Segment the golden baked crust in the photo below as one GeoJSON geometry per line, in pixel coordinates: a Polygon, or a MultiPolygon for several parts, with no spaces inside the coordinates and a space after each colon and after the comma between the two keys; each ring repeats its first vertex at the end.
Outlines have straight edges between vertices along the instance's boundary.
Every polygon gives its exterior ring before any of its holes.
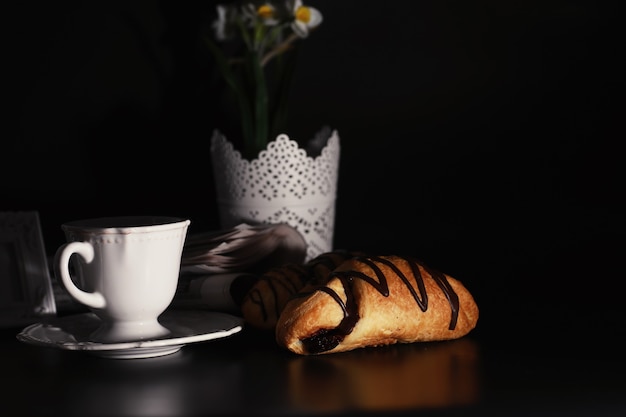
{"type": "Polygon", "coordinates": [[[479,310],[471,294],[460,281],[430,268],[415,259],[396,256],[367,256],[353,258],[344,262],[331,273],[326,284],[307,287],[292,297],[284,307],[276,325],[276,339],[278,344],[297,354],[321,354],[345,351],[363,347],[422,341],[434,341],[460,338],[470,332],[477,324],[479,310]]]}
{"type": "Polygon", "coordinates": [[[259,277],[258,281],[250,288],[242,300],[241,307],[242,316],[247,323],[259,329],[274,330],[278,318],[284,306],[290,297],[299,291],[306,285],[311,283],[318,284],[326,282],[331,271],[344,261],[360,254],[356,252],[337,250],[321,254],[303,265],[297,264],[289,264],[278,267],[274,267],[259,277]]]}

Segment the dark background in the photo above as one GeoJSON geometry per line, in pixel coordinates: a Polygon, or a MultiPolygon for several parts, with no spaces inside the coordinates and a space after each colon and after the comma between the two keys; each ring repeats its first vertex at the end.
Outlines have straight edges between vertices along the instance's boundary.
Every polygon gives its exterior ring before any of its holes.
{"type": "MultiPolygon", "coordinates": [[[[290,137],[304,141],[326,123],[339,131],[342,148],[334,246],[349,249],[414,255],[467,283],[482,306],[483,317],[514,317],[535,321],[551,333],[562,321],[579,320],[592,328],[597,305],[615,312],[611,318],[624,329],[621,298],[613,289],[624,277],[621,262],[625,248],[623,139],[624,85],[623,20],[615,5],[596,1],[419,1],[369,2],[345,0],[309,1],[324,14],[324,23],[302,45],[292,97],[290,137]],[[574,285],[568,281],[568,268],[588,270],[589,282],[574,285]],[[540,306],[559,310],[547,320],[540,306]]],[[[123,214],[161,214],[190,217],[192,233],[218,228],[209,145],[211,134],[226,118],[211,87],[212,62],[199,41],[199,31],[210,21],[216,2],[98,1],[32,1],[3,6],[7,30],[3,55],[8,106],[2,144],[0,211],[39,210],[47,250],[51,256],[64,239],[59,224],[77,218],[123,214]]]]}

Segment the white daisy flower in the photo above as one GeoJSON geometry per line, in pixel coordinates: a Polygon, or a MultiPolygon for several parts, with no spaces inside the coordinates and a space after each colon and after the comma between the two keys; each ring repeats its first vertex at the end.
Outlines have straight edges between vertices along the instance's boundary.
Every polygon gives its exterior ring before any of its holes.
{"type": "Polygon", "coordinates": [[[271,4],[267,2],[256,7],[254,4],[250,3],[245,4],[242,8],[242,15],[245,21],[250,27],[254,27],[255,24],[259,22],[266,26],[276,26],[279,22],[277,15],[276,8],[271,4]]]}
{"type": "Polygon", "coordinates": [[[256,9],[256,14],[262,21],[266,26],[273,26],[278,25],[279,21],[276,16],[276,10],[274,6],[268,3],[264,3],[256,9]]]}
{"type": "Polygon", "coordinates": [[[294,20],[291,25],[292,29],[299,37],[304,38],[308,36],[310,30],[321,24],[323,19],[322,14],[315,8],[303,5],[302,0],[294,0],[292,11],[294,18],[294,20]]]}

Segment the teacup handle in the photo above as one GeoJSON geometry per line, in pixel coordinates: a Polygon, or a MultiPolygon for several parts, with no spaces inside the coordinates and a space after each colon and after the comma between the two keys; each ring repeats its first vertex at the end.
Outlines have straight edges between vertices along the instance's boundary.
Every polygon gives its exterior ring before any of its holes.
{"type": "Polygon", "coordinates": [[[94,258],[94,248],[89,242],[72,242],[62,245],[58,250],[55,257],[55,265],[57,269],[57,274],[61,279],[63,285],[74,299],[88,307],[97,309],[104,308],[106,304],[104,296],[98,292],[87,292],[80,289],[75,285],[70,276],[69,267],[70,258],[74,254],[81,256],[87,263],[91,263],[94,258]]]}

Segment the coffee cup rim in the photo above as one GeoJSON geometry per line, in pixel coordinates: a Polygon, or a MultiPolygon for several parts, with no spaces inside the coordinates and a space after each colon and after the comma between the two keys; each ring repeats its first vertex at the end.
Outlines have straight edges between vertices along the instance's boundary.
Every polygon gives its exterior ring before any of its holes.
{"type": "Polygon", "coordinates": [[[132,216],[112,216],[88,218],[70,221],[63,223],[61,227],[65,231],[87,231],[105,233],[133,233],[150,232],[160,230],[166,230],[180,228],[181,226],[190,224],[190,220],[182,217],[141,215],[134,215],[132,216]]]}

